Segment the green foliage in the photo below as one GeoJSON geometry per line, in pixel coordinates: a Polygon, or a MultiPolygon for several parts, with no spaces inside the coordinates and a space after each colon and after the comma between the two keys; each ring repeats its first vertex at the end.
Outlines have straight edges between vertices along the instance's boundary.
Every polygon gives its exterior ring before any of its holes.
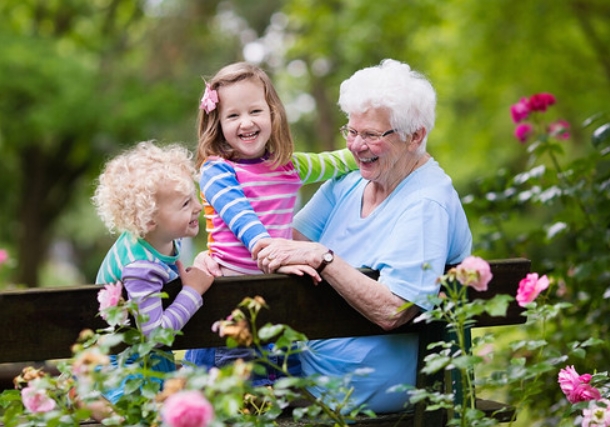
{"type": "Polygon", "coordinates": [[[244,299],[226,320],[219,321],[215,326],[221,335],[231,339],[237,345],[244,345],[244,339],[260,352],[260,358],[250,362],[237,361],[230,365],[208,371],[205,367],[187,366],[176,372],[155,371],[154,366],[160,359],[169,355],[160,346],[170,346],[178,332],[170,329],[160,328],[146,337],[138,327],[131,327],[126,322],[130,315],[139,324],[145,320],[135,303],[121,300],[116,305],[103,308],[101,313],[110,327],[99,331],[83,331],[73,349],[74,357],[59,364],[60,376],[52,376],[39,370],[28,368],[18,378],[19,390],[8,390],[0,394],[0,419],[6,427],[31,427],[41,425],[64,427],[77,425],[93,416],[107,426],[160,426],[162,412],[168,399],[184,390],[196,390],[212,405],[214,418],[210,425],[216,427],[227,425],[254,426],[275,426],[277,419],[291,402],[306,400],[310,405],[292,408],[294,419],[315,420],[316,425],[346,426],[361,412],[361,408],[348,408],[350,393],[349,378],[294,377],[289,374],[286,359],[300,351],[294,344],[308,338],[285,325],[267,324],[260,328],[255,324],[259,311],[267,306],[261,297],[244,299]],[[252,372],[264,372],[266,368],[274,368],[283,375],[272,387],[254,387],[249,379],[252,372]],[[34,389],[42,393],[36,403],[29,403],[23,394],[25,389],[34,389]],[[102,397],[120,386],[123,392],[116,402],[111,403],[102,397]],[[308,388],[322,385],[326,392],[319,400],[309,393],[308,388]],[[274,342],[273,350],[269,351],[264,344],[274,342]],[[280,367],[273,361],[279,359],[286,361],[280,367]],[[42,407],[45,402],[53,402],[52,407],[42,407]],[[115,361],[111,364],[109,354],[115,354],[115,361]],[[98,410],[103,403],[104,411],[98,410]]]}
{"type": "MultiPolygon", "coordinates": [[[[426,404],[426,410],[445,409],[452,415],[447,425],[464,427],[498,425],[498,420],[475,407],[475,399],[493,390],[506,390],[516,410],[515,415],[518,421],[534,409],[544,412],[545,420],[557,425],[564,421],[573,426],[573,420],[586,405],[576,404],[570,410],[566,410],[566,401],[557,382],[558,366],[563,366],[571,358],[582,358],[593,347],[604,343],[601,339],[592,339],[572,343],[568,351],[557,349],[548,339],[552,334],[548,327],[572,308],[572,304],[562,302],[550,303],[548,294],[538,295],[544,289],[529,286],[528,282],[535,279],[530,275],[520,282],[516,298],[527,320],[524,333],[508,343],[508,347],[483,354],[476,354],[479,346],[498,342],[495,330],[489,330],[475,340],[475,346],[470,345],[470,326],[481,313],[497,316],[506,316],[507,304],[515,298],[510,295],[498,295],[492,300],[469,300],[467,289],[470,285],[476,290],[486,290],[486,286],[478,288],[464,280],[459,271],[473,267],[465,265],[468,259],[439,278],[441,293],[439,297],[431,298],[434,308],[420,315],[415,322],[442,322],[446,326],[447,334],[443,341],[429,344],[423,372],[430,375],[441,371],[453,378],[452,391],[433,389],[418,389],[411,392],[412,401],[426,404]],[[559,404],[544,401],[544,396],[552,393],[547,382],[549,376],[554,377],[553,388],[559,391],[559,404]],[[474,376],[475,368],[483,364],[490,370],[484,375],[474,376]]],[[[593,376],[592,383],[604,390],[608,380],[606,372],[593,376]]],[[[590,382],[575,374],[574,383],[590,382]]],[[[538,284],[547,282],[546,277],[534,277],[538,284]]],[[[534,421],[526,416],[523,425],[532,425],[534,421]]],[[[511,426],[516,422],[514,418],[508,421],[511,426]]]]}
{"type": "MultiPolygon", "coordinates": [[[[607,346],[589,347],[608,335],[609,308],[606,302],[609,294],[610,236],[610,165],[607,148],[610,143],[608,115],[600,114],[586,121],[581,128],[591,132],[590,145],[584,150],[585,144],[576,145],[583,154],[574,156],[568,141],[557,139],[547,131],[547,125],[551,122],[546,113],[537,113],[534,118],[537,133],[523,149],[528,154],[524,172],[501,170],[496,174],[477,181],[476,189],[466,198],[470,218],[481,218],[484,227],[478,248],[488,257],[505,256],[526,256],[533,260],[534,269],[552,277],[557,290],[551,297],[555,304],[539,315],[547,319],[545,342],[530,341],[526,347],[514,350],[528,352],[537,351],[537,347],[546,344],[546,360],[563,360],[564,355],[568,355],[585,370],[592,371],[607,364],[610,353],[607,346]],[[561,302],[570,300],[571,306],[561,302]]],[[[555,385],[557,371],[541,364],[539,373],[543,381],[536,393],[536,404],[529,409],[540,418],[549,418],[558,408],[556,403],[561,397],[561,392],[555,385]]],[[[574,129],[574,135],[580,135],[580,129],[574,129]]]]}

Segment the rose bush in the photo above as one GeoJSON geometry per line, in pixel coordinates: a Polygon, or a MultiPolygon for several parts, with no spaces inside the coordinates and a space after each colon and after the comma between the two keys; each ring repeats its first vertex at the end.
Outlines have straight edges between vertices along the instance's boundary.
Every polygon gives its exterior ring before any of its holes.
{"type": "Polygon", "coordinates": [[[243,426],[271,426],[293,399],[309,400],[311,405],[294,409],[294,418],[314,418],[319,422],[345,426],[358,412],[344,414],[343,396],[349,395],[348,382],[329,381],[325,378],[295,378],[290,376],[287,366],[275,364],[300,350],[292,344],[307,338],[285,325],[257,325],[257,314],[267,305],[261,297],[247,298],[224,320],[216,322],[214,329],[227,338],[227,346],[251,345],[259,349],[261,358],[247,363],[240,361],[220,369],[207,370],[193,366],[186,366],[176,372],[162,373],[151,369],[151,356],[157,346],[170,346],[177,332],[161,328],[146,338],[137,326],[130,326],[129,317],[135,319],[137,325],[143,320],[136,304],[123,300],[121,283],[101,287],[98,296],[100,315],[110,326],[100,331],[83,330],[72,349],[75,356],[58,364],[59,376],[53,376],[38,369],[27,368],[15,380],[16,389],[0,393],[0,418],[6,427],[24,427],[46,425],[61,427],[73,426],[90,419],[102,420],[107,426],[140,426],[201,427],[239,424],[243,426]],[[250,374],[270,367],[285,375],[272,388],[251,386],[250,374]],[[328,387],[329,404],[318,401],[306,389],[324,382],[328,387]],[[114,404],[105,399],[107,392],[122,386],[125,392],[114,404]],[[275,341],[272,358],[264,344],[275,341]],[[115,363],[111,362],[110,354],[115,354],[115,363]],[[117,346],[124,346],[124,350],[116,352],[117,346]]]}
{"type": "MultiPolygon", "coordinates": [[[[522,397],[521,406],[530,396],[530,390],[536,389],[536,383],[541,372],[552,369],[552,365],[541,355],[540,360],[525,361],[518,357],[514,358],[513,365],[488,377],[480,377],[475,381],[474,371],[476,367],[493,357],[493,353],[481,355],[474,352],[476,347],[496,341],[493,331],[488,331],[471,345],[470,326],[478,315],[485,313],[491,316],[505,316],[509,302],[520,296],[519,304],[526,309],[524,313],[530,323],[543,321],[548,317],[556,315],[559,309],[548,310],[544,305],[538,306],[535,301],[542,291],[548,287],[549,281],[546,275],[540,277],[535,273],[529,274],[520,281],[516,296],[499,294],[488,300],[475,299],[468,300],[468,287],[480,292],[487,290],[492,277],[489,264],[480,257],[471,256],[439,278],[441,292],[438,297],[431,298],[434,308],[415,319],[416,322],[428,322],[441,321],[447,325],[447,337],[444,341],[430,344],[431,348],[438,348],[438,353],[427,356],[424,372],[430,374],[443,370],[457,372],[461,389],[459,394],[448,393],[442,390],[416,390],[413,395],[416,401],[426,401],[431,408],[441,407],[449,410],[456,415],[447,424],[464,427],[497,425],[498,421],[476,408],[476,396],[486,389],[509,386],[522,397]]],[[[536,341],[529,337],[525,340],[518,340],[511,344],[515,350],[527,347],[532,349],[544,347],[544,341],[536,341]]]]}
{"type": "MultiPolygon", "coordinates": [[[[610,347],[601,345],[607,334],[607,319],[610,315],[608,279],[610,275],[610,184],[610,121],[607,113],[598,113],[586,119],[581,126],[572,126],[564,118],[553,116],[561,105],[553,94],[542,93],[519,99],[510,109],[510,117],[514,123],[515,137],[522,147],[521,154],[491,176],[479,178],[463,201],[469,218],[476,219],[479,230],[475,250],[487,258],[525,256],[533,261],[533,267],[549,277],[549,283],[534,281],[517,298],[527,305],[536,293],[536,287],[550,286],[544,293],[543,304],[537,303],[528,308],[528,321],[522,331],[509,336],[520,338],[511,344],[507,335],[501,343],[495,343],[494,358],[487,370],[506,383],[503,393],[517,406],[524,404],[529,418],[525,425],[547,426],[572,425],[580,422],[581,411],[589,402],[580,403],[576,413],[557,385],[558,370],[569,363],[590,372],[605,368],[610,357],[610,347]],[[511,387],[505,375],[496,374],[508,367],[509,377],[527,372],[521,365],[533,362],[539,372],[529,380],[537,379],[523,393],[521,387],[511,387]],[[540,337],[537,341],[528,337],[540,337]]],[[[564,114],[569,110],[569,106],[561,109],[564,114]]]]}

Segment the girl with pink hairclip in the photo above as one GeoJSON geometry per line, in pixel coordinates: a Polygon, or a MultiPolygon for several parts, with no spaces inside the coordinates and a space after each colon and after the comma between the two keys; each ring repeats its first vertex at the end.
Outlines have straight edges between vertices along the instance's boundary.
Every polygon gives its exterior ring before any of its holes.
{"type": "MultiPolygon", "coordinates": [[[[298,191],[303,184],[318,182],[341,176],[357,168],[354,158],[347,149],[323,153],[294,153],[294,145],[284,107],[268,75],[260,68],[241,61],[222,68],[207,84],[200,104],[199,125],[199,138],[196,166],[201,168],[200,187],[208,236],[208,250],[196,258],[195,265],[205,265],[205,257],[209,257],[219,264],[222,275],[262,274],[252,257],[251,253],[257,243],[273,238],[292,238],[292,222],[298,191]]],[[[251,349],[208,349],[187,351],[186,358],[194,363],[219,366],[238,358],[247,359],[252,357],[251,349]]],[[[279,269],[280,273],[309,274],[318,283],[321,279],[316,270],[308,265],[292,265],[279,269]]],[[[273,372],[258,383],[268,384],[273,382],[273,372]]]]}

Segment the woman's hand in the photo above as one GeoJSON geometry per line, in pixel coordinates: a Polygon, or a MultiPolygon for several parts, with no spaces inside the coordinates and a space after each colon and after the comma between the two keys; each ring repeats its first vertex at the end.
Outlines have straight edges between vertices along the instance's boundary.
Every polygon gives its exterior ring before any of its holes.
{"type": "Polygon", "coordinates": [[[273,272],[284,266],[309,266],[310,268],[300,270],[304,273],[311,275],[317,281],[321,280],[320,276],[315,270],[321,265],[323,256],[328,250],[322,245],[318,243],[291,240],[277,238],[273,239],[266,239],[257,243],[253,250],[253,258],[257,260],[258,266],[261,270],[267,273],[273,272]]]}
{"type": "Polygon", "coordinates": [[[286,274],[291,274],[301,276],[307,274],[311,276],[313,280],[316,285],[322,281],[321,277],[318,273],[313,267],[306,265],[287,265],[279,267],[276,271],[277,273],[286,274]]]}

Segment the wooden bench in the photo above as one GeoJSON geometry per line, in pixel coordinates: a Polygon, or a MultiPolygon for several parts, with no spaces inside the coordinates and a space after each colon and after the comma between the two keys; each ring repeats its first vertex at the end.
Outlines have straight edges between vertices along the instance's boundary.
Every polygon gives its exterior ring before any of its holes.
{"type": "MultiPolygon", "coordinates": [[[[327,284],[313,285],[309,278],[281,275],[219,277],[204,297],[204,305],[187,324],[173,346],[174,350],[225,345],[224,340],[210,330],[215,321],[225,318],[245,297],[262,296],[270,308],[259,314],[261,325],[267,322],[286,324],[303,333],[310,339],[415,332],[420,334],[420,348],[417,387],[429,387],[439,381],[449,381],[443,373],[431,376],[422,374],[423,359],[428,353],[426,347],[429,343],[441,341],[445,333],[444,326],[438,322],[429,324],[408,324],[391,331],[385,331],[367,320],[350,306],[327,284]]],[[[70,349],[81,330],[102,328],[107,325],[97,315],[98,309],[97,294],[100,288],[94,285],[69,287],[19,290],[0,292],[0,324],[3,330],[0,347],[0,365],[0,373],[0,389],[13,386],[9,382],[20,370],[20,365],[71,357],[70,349]]],[[[520,258],[491,261],[493,279],[487,292],[472,292],[471,298],[488,299],[497,294],[515,295],[519,282],[530,270],[530,260],[520,258]]],[[[358,424],[374,424],[378,426],[423,426],[428,427],[445,425],[447,414],[443,411],[427,411],[420,404],[413,413],[391,415],[363,421],[358,424]]],[[[521,308],[513,301],[505,317],[480,316],[475,327],[487,327],[525,323],[521,308]]],[[[497,412],[496,417],[501,421],[508,421],[515,411],[495,402],[477,400],[477,406],[490,414],[497,412]]],[[[170,298],[179,290],[179,283],[167,285],[170,298]]],[[[366,269],[365,274],[375,278],[377,273],[366,269]]]]}

